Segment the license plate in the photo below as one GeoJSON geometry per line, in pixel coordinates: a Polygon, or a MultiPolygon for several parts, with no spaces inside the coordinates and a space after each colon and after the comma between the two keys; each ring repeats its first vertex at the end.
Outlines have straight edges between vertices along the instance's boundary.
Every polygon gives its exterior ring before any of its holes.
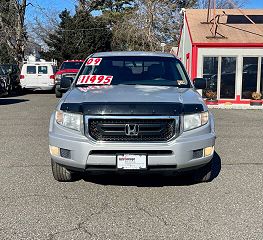
{"type": "Polygon", "coordinates": [[[147,156],[145,155],[138,155],[124,154],[122,155],[117,155],[117,167],[118,169],[129,170],[135,170],[146,169],[147,167],[147,156]]]}

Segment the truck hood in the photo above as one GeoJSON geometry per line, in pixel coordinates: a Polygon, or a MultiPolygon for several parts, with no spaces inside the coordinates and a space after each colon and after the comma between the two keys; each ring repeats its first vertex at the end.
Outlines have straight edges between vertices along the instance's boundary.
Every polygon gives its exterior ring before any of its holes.
{"type": "Polygon", "coordinates": [[[118,108],[126,108],[130,106],[135,109],[139,109],[143,105],[144,112],[147,108],[151,108],[151,112],[155,112],[155,108],[160,110],[165,106],[171,106],[169,112],[173,107],[182,112],[184,107],[188,105],[188,112],[203,111],[207,110],[207,108],[199,94],[193,88],[183,88],[160,86],[130,85],[114,85],[106,86],[101,86],[77,87],[71,89],[68,93],[66,93],[62,100],[62,110],[66,110],[83,111],[86,105],[90,111],[95,104],[97,109],[99,104],[102,109],[109,109],[109,105],[115,105],[115,110],[118,108]]]}
{"type": "Polygon", "coordinates": [[[60,70],[56,72],[56,75],[61,74],[59,75],[66,73],[78,73],[79,69],[63,69],[65,70],[60,70]]]}
{"type": "Polygon", "coordinates": [[[189,103],[187,104],[196,103],[204,103],[201,97],[194,89],[188,88],[187,89],[183,88],[160,86],[131,85],[109,85],[111,86],[101,85],[103,86],[77,87],[72,89],[65,99],[65,103],[72,103],[95,102],[100,102],[104,103],[111,102],[150,102],[172,102],[189,103]]]}

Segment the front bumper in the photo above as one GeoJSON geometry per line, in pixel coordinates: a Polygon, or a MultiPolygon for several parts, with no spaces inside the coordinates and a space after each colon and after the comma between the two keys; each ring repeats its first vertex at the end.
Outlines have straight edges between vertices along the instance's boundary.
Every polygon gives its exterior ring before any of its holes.
{"type": "Polygon", "coordinates": [[[37,85],[29,85],[21,84],[21,86],[23,89],[38,90],[43,90],[48,91],[53,90],[55,85],[53,84],[44,84],[36,86],[37,85]]]}
{"type": "Polygon", "coordinates": [[[65,157],[51,155],[52,159],[56,162],[69,168],[72,168],[84,171],[87,170],[96,170],[101,169],[116,170],[116,154],[127,153],[147,153],[148,165],[149,169],[153,168],[157,169],[159,167],[163,169],[173,168],[173,170],[181,170],[201,166],[209,162],[213,158],[213,154],[206,157],[203,156],[199,157],[194,156],[194,151],[210,147],[215,145],[215,137],[213,117],[211,115],[209,122],[205,125],[199,128],[183,133],[173,141],[156,143],[152,142],[145,142],[135,143],[131,142],[127,143],[94,142],[89,139],[83,134],[73,130],[67,129],[57,124],[54,120],[54,114],[52,114],[49,131],[49,145],[61,148],[62,149],[70,150],[70,158],[63,158],[65,157]]]}

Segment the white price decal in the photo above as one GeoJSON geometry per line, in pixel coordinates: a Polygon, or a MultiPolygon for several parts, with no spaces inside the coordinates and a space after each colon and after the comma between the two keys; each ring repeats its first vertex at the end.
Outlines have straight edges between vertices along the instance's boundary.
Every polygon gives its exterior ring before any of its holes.
{"type": "Polygon", "coordinates": [[[108,89],[112,87],[109,85],[91,85],[93,86],[83,87],[79,87],[78,89],[83,92],[88,92],[90,90],[95,90],[108,89]]]}
{"type": "Polygon", "coordinates": [[[87,66],[96,66],[100,65],[100,64],[102,60],[102,58],[89,58],[86,63],[87,66]]]}
{"type": "Polygon", "coordinates": [[[79,85],[84,84],[105,85],[110,85],[113,78],[113,76],[101,75],[81,75],[78,80],[77,83],[79,85]]]}

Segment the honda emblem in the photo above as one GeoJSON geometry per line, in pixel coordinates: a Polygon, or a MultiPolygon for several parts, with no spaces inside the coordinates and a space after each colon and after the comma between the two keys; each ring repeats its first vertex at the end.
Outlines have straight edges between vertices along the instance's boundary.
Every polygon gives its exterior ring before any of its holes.
{"type": "Polygon", "coordinates": [[[137,124],[126,124],[125,127],[125,134],[128,136],[138,136],[139,132],[139,125],[137,124]]]}

